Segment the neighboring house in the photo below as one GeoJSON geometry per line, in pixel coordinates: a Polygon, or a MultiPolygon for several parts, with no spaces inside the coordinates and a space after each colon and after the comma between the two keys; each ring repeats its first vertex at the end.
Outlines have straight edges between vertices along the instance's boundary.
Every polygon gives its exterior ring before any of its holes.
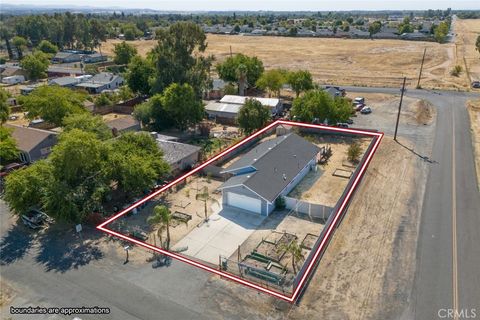
{"type": "Polygon", "coordinates": [[[233,95],[225,95],[220,101],[221,103],[236,104],[243,105],[246,101],[248,99],[254,99],[258,101],[264,106],[268,107],[271,111],[273,113],[277,113],[282,111],[282,105],[280,99],[276,98],[267,98],[253,97],[233,95]]]}
{"type": "Polygon", "coordinates": [[[169,139],[173,137],[158,135],[156,140],[158,147],[162,150],[163,154],[163,158],[171,167],[173,173],[185,170],[190,169],[198,162],[199,158],[200,151],[201,147],[188,144],[178,142],[171,139],[169,139]]]}
{"type": "Polygon", "coordinates": [[[255,147],[223,171],[222,173],[232,176],[218,188],[222,191],[222,206],[229,206],[238,208],[265,216],[269,215],[275,208],[275,202],[278,197],[287,195],[303,178],[309,171],[315,168],[320,148],[294,133],[291,133],[268,140],[255,147]]]}
{"type": "Polygon", "coordinates": [[[65,63],[80,62],[82,58],[82,57],[79,53],[71,52],[58,52],[52,59],[52,63],[65,63]]]}
{"type": "Polygon", "coordinates": [[[82,88],[86,90],[92,94],[96,94],[100,93],[104,90],[113,90],[118,88],[124,83],[124,79],[119,75],[111,73],[106,72],[102,72],[95,75],[91,78],[81,83],[77,84],[77,87],[82,88]]]}
{"type": "Polygon", "coordinates": [[[52,79],[48,81],[48,84],[51,85],[56,85],[61,87],[70,88],[74,88],[79,82],[80,84],[80,79],[79,79],[75,77],[65,76],[67,77],[61,77],[52,79]]]}
{"type": "Polygon", "coordinates": [[[3,81],[4,78],[16,76],[23,76],[26,80],[28,77],[27,78],[27,73],[25,70],[18,66],[6,66],[2,71],[0,75],[0,77],[3,81]]]}
{"type": "Polygon", "coordinates": [[[212,82],[212,88],[208,91],[207,91],[205,95],[205,99],[210,100],[217,100],[221,99],[224,94],[225,87],[227,83],[221,79],[213,79],[212,82]]]}
{"type": "Polygon", "coordinates": [[[140,131],[141,127],[139,122],[130,115],[125,115],[109,121],[105,123],[112,131],[114,135],[115,136],[116,136],[120,133],[128,131],[140,131]]]}
{"type": "Polygon", "coordinates": [[[218,123],[233,124],[235,123],[235,120],[239,111],[242,106],[241,104],[235,104],[215,102],[210,102],[205,106],[205,110],[210,118],[215,119],[218,123]]]}
{"type": "Polygon", "coordinates": [[[34,84],[23,86],[20,87],[20,93],[23,95],[27,95],[31,93],[33,91],[38,87],[44,84],[40,83],[37,83],[35,84],[34,84]]]}
{"type": "Polygon", "coordinates": [[[93,54],[88,54],[83,56],[83,61],[86,63],[94,63],[103,62],[108,60],[108,57],[109,56],[98,53],[91,53],[93,54]]]}
{"type": "Polygon", "coordinates": [[[12,129],[12,136],[15,140],[17,144],[17,148],[21,151],[19,156],[21,161],[26,163],[30,163],[46,157],[50,154],[52,148],[57,142],[57,133],[36,128],[17,126],[15,125],[5,124],[5,126],[12,129]]]}
{"type": "Polygon", "coordinates": [[[339,87],[332,86],[328,86],[324,89],[331,97],[335,98],[336,97],[341,97],[345,96],[346,92],[345,90],[339,87]]]}
{"type": "Polygon", "coordinates": [[[85,72],[80,68],[71,67],[67,67],[56,65],[52,65],[48,67],[47,72],[47,76],[50,78],[56,77],[75,76],[80,76],[85,74],[85,72]]]}

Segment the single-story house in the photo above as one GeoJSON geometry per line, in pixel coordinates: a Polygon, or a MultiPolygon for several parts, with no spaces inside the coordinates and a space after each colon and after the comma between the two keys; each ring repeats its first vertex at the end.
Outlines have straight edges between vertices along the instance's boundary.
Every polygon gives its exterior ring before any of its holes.
{"type": "Polygon", "coordinates": [[[231,177],[218,188],[222,191],[222,206],[229,206],[267,216],[275,209],[275,202],[278,197],[287,195],[303,178],[309,171],[315,168],[320,148],[294,133],[289,133],[261,143],[248,152],[222,172],[231,177]]]}
{"type": "Polygon", "coordinates": [[[1,77],[1,79],[8,77],[17,76],[22,76],[26,79],[28,78],[27,76],[27,72],[22,68],[18,66],[8,66],[3,69],[0,75],[1,77]]]}
{"type": "Polygon", "coordinates": [[[47,76],[50,78],[56,77],[75,76],[80,76],[85,74],[85,73],[81,68],[77,68],[69,66],[70,67],[55,65],[50,65],[47,70],[47,76]]]}
{"type": "Polygon", "coordinates": [[[159,149],[163,151],[163,157],[166,162],[171,166],[172,172],[176,172],[181,171],[192,168],[198,161],[201,148],[198,146],[182,143],[176,141],[168,140],[162,140],[162,136],[160,134],[156,139],[159,149]]]}
{"type": "Polygon", "coordinates": [[[124,83],[124,79],[119,75],[107,72],[102,72],[95,75],[91,78],[76,85],[78,88],[82,88],[88,91],[89,93],[94,94],[100,93],[104,90],[113,90],[118,88],[124,83]]]}
{"type": "Polygon", "coordinates": [[[231,124],[235,123],[235,120],[239,111],[242,106],[241,104],[234,104],[224,103],[213,101],[205,105],[205,110],[210,118],[214,118],[219,123],[231,124]]]}
{"type": "Polygon", "coordinates": [[[82,57],[79,53],[73,52],[58,52],[52,59],[52,63],[63,63],[80,62],[82,58],[82,57]]]}
{"type": "Polygon", "coordinates": [[[282,110],[282,105],[280,99],[276,98],[268,98],[254,97],[234,95],[225,95],[220,101],[221,103],[236,104],[242,105],[245,104],[246,100],[249,99],[254,99],[258,101],[264,106],[268,107],[271,111],[273,115],[273,113],[281,112],[282,110]]]}
{"type": "Polygon", "coordinates": [[[83,61],[86,63],[94,63],[103,62],[108,60],[108,56],[103,54],[97,53],[93,53],[91,54],[87,54],[83,56],[83,61]]]}
{"type": "Polygon", "coordinates": [[[140,123],[130,115],[125,115],[106,122],[106,124],[112,131],[115,137],[117,134],[128,131],[140,131],[141,129],[140,123]]]}
{"type": "Polygon", "coordinates": [[[51,85],[56,85],[62,87],[70,88],[74,88],[80,81],[81,80],[75,77],[68,76],[66,77],[61,77],[52,79],[48,81],[48,84],[51,85]]]}
{"type": "Polygon", "coordinates": [[[19,157],[22,162],[30,163],[46,157],[51,153],[52,148],[57,142],[57,133],[50,131],[29,127],[24,127],[15,125],[5,124],[6,127],[12,129],[12,136],[15,140],[17,144],[17,148],[21,151],[19,157]]]}

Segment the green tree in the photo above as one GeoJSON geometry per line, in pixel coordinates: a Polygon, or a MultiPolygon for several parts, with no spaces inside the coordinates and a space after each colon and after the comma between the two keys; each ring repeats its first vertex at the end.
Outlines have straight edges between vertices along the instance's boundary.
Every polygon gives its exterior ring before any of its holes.
{"type": "Polygon", "coordinates": [[[210,201],[218,204],[218,201],[213,197],[210,194],[207,186],[204,186],[201,191],[200,193],[197,193],[195,199],[204,202],[204,209],[205,221],[208,221],[208,208],[207,203],[210,201]]]}
{"type": "Polygon", "coordinates": [[[123,41],[124,42],[118,43],[120,44],[115,44],[114,49],[114,62],[119,65],[125,65],[129,64],[132,59],[136,54],[137,56],[137,51],[135,47],[123,41]]]}
{"type": "Polygon", "coordinates": [[[69,89],[56,86],[40,86],[27,96],[20,96],[19,101],[28,113],[28,118],[33,119],[40,117],[44,120],[57,126],[61,126],[63,123],[63,119],[68,115],[78,113],[87,112],[83,106],[86,95],[69,89]]]}
{"type": "Polygon", "coordinates": [[[152,225],[156,224],[160,224],[157,230],[157,235],[160,241],[162,247],[168,251],[170,247],[170,225],[172,218],[171,212],[166,206],[162,205],[155,206],[153,211],[153,215],[147,218],[147,222],[152,225]],[[162,234],[165,229],[166,231],[166,240],[163,244],[162,238],[162,234]]]}
{"type": "Polygon", "coordinates": [[[297,71],[293,71],[288,73],[287,76],[287,82],[292,88],[295,91],[297,99],[299,97],[300,93],[314,88],[314,85],[311,73],[309,71],[305,70],[299,70],[297,71]]]}
{"type": "Polygon", "coordinates": [[[156,36],[158,43],[156,47],[152,50],[151,55],[156,70],[155,75],[152,79],[152,89],[153,93],[160,93],[173,83],[189,83],[194,89],[196,94],[200,97],[205,89],[210,85],[210,80],[209,73],[213,57],[203,55],[207,46],[205,33],[198,25],[192,22],[178,22],[173,24],[168,28],[157,31],[156,36]]]}
{"type": "Polygon", "coordinates": [[[8,95],[7,91],[6,91],[2,88],[0,88],[0,125],[4,124],[8,119],[10,112],[10,108],[7,103],[8,95]]]}
{"type": "Polygon", "coordinates": [[[0,39],[2,39],[5,41],[5,45],[7,50],[9,59],[11,59],[11,61],[14,57],[10,41],[11,41],[12,34],[12,30],[7,26],[5,24],[1,23],[0,26],[0,39]]]}
{"type": "Polygon", "coordinates": [[[27,72],[29,79],[36,80],[40,78],[44,78],[47,76],[46,72],[48,68],[49,64],[49,56],[41,51],[36,51],[32,54],[28,55],[21,60],[20,64],[23,69],[27,72]]]}
{"type": "Polygon", "coordinates": [[[412,24],[410,23],[410,19],[409,17],[405,17],[403,21],[398,27],[399,34],[407,33],[411,33],[414,32],[414,28],[412,24]]]}
{"type": "Polygon", "coordinates": [[[52,167],[47,160],[41,160],[21,170],[14,171],[7,176],[5,180],[5,192],[4,199],[15,214],[21,214],[32,207],[42,207],[44,196],[48,186],[51,182],[52,167]]]}
{"type": "Polygon", "coordinates": [[[328,122],[328,124],[334,124],[347,121],[351,114],[352,109],[351,104],[347,99],[340,97],[332,98],[328,93],[323,90],[309,90],[302,96],[294,100],[291,114],[296,119],[303,122],[312,122],[316,120],[320,122],[328,122]]]}
{"type": "Polygon", "coordinates": [[[241,129],[244,133],[248,135],[256,130],[264,127],[268,122],[270,118],[271,114],[269,109],[261,104],[258,100],[252,99],[247,99],[244,105],[240,109],[237,117],[237,121],[241,129]]]}
{"type": "Polygon", "coordinates": [[[97,48],[98,47],[101,54],[101,43],[106,40],[107,30],[104,24],[97,19],[91,19],[90,22],[90,33],[92,37],[92,44],[93,48],[97,48]]]}
{"type": "Polygon", "coordinates": [[[144,126],[145,126],[149,125],[152,119],[152,104],[149,102],[145,102],[141,104],[136,106],[133,112],[133,117],[138,121],[144,126]]]}
{"type": "Polygon", "coordinates": [[[256,86],[263,90],[267,89],[270,93],[276,95],[278,98],[280,95],[280,91],[282,87],[286,82],[286,76],[285,78],[286,73],[284,70],[276,69],[272,69],[263,73],[257,81],[256,86]]]}
{"type": "Polygon", "coordinates": [[[143,94],[145,95],[151,92],[150,80],[153,76],[155,74],[155,70],[152,62],[148,59],[144,59],[139,56],[134,56],[131,60],[128,66],[127,72],[125,77],[127,84],[133,92],[143,94]]]}
{"type": "Polygon", "coordinates": [[[447,22],[441,22],[434,30],[434,37],[436,41],[440,43],[444,43],[448,34],[449,30],[449,26],[448,26],[447,22]]]}
{"type": "Polygon", "coordinates": [[[37,49],[43,52],[43,53],[55,55],[58,51],[58,47],[47,40],[43,40],[38,44],[37,49]]]}
{"type": "Polygon", "coordinates": [[[113,101],[111,101],[110,96],[110,95],[106,93],[102,93],[96,97],[95,100],[95,105],[100,107],[104,106],[108,106],[113,104],[113,101]]]}
{"type": "Polygon", "coordinates": [[[280,243],[277,249],[279,253],[281,252],[285,252],[290,255],[293,271],[294,274],[298,273],[297,272],[297,262],[304,258],[301,247],[296,240],[292,240],[294,241],[280,243]]]}
{"type": "Polygon", "coordinates": [[[350,162],[354,163],[358,163],[362,150],[360,145],[356,142],[353,142],[349,147],[347,151],[347,158],[350,162]]]}
{"type": "Polygon", "coordinates": [[[66,116],[63,120],[63,132],[68,132],[77,129],[87,132],[94,133],[98,139],[102,140],[106,140],[112,138],[112,132],[110,128],[106,125],[101,116],[94,116],[89,113],[77,113],[66,116]]]}
{"type": "Polygon", "coordinates": [[[126,23],[122,28],[125,39],[129,41],[135,40],[137,37],[142,35],[144,33],[137,28],[135,24],[131,23],[126,23]]]}
{"type": "Polygon", "coordinates": [[[368,30],[368,31],[369,32],[371,39],[373,35],[381,31],[382,25],[383,24],[379,21],[376,21],[369,25],[368,30]]]}
{"type": "Polygon", "coordinates": [[[244,65],[246,69],[246,80],[251,84],[255,84],[260,77],[264,71],[264,67],[262,61],[255,57],[251,57],[241,54],[237,54],[232,57],[228,57],[223,63],[217,64],[216,68],[219,75],[221,79],[225,81],[232,82],[238,82],[239,79],[238,74],[238,70],[241,65],[244,65]]]}
{"type": "Polygon", "coordinates": [[[112,179],[118,183],[119,188],[127,194],[133,195],[137,195],[152,187],[158,179],[163,178],[170,172],[169,166],[163,159],[163,155],[153,138],[146,132],[138,133],[128,132],[123,134],[118,138],[111,142],[111,153],[109,159],[111,166],[110,174],[112,179]]]}
{"type": "Polygon", "coordinates": [[[17,148],[15,139],[11,136],[11,129],[0,125],[0,163],[7,163],[18,158],[19,152],[17,148]]]}
{"type": "Polygon", "coordinates": [[[18,55],[18,59],[21,60],[23,57],[23,53],[26,48],[28,43],[26,39],[20,36],[16,36],[12,38],[12,42],[16,49],[18,55]]]}
{"type": "Polygon", "coordinates": [[[167,127],[172,126],[184,131],[189,127],[198,123],[203,119],[205,111],[201,101],[196,95],[192,87],[188,84],[184,84],[182,85],[174,83],[167,87],[161,97],[160,101],[156,101],[152,102],[157,106],[152,109],[152,113],[157,127],[167,127]]]}

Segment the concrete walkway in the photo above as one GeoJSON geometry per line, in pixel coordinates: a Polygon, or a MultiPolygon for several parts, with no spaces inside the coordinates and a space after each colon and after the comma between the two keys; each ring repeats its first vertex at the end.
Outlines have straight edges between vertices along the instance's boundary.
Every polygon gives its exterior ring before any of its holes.
{"type": "Polygon", "coordinates": [[[188,247],[188,250],[181,253],[217,265],[219,262],[219,255],[230,257],[235,251],[257,228],[263,221],[265,217],[235,208],[227,207],[221,209],[218,213],[211,216],[208,222],[194,229],[174,246],[173,249],[188,247]]]}

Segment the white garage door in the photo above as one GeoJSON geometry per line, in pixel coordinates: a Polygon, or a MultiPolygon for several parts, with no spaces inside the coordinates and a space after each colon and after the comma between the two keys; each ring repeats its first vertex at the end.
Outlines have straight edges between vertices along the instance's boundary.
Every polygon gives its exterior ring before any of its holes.
{"type": "Polygon", "coordinates": [[[239,208],[260,214],[261,212],[261,200],[250,197],[243,195],[238,194],[236,193],[228,192],[227,195],[227,204],[231,206],[239,208]]]}

